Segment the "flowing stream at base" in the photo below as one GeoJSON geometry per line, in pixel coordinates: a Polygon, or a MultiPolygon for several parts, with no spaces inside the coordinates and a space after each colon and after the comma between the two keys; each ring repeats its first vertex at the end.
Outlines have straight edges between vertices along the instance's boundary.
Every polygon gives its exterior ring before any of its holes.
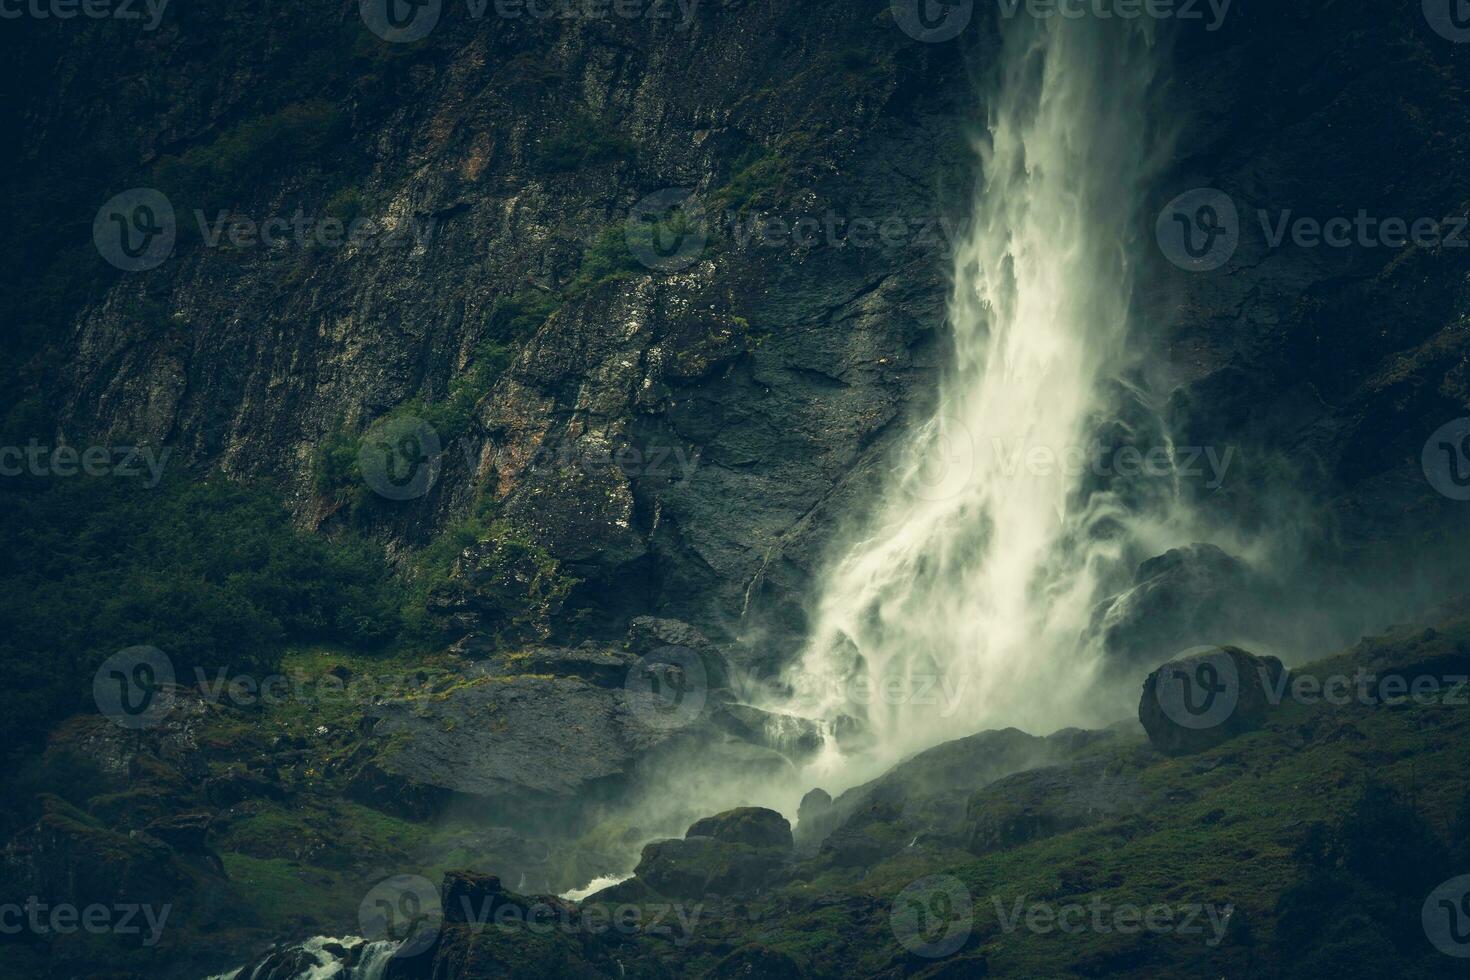
{"type": "Polygon", "coordinates": [[[1121,403],[1147,404],[1130,378],[1129,339],[1140,207],[1168,141],[1151,113],[1159,54],[1148,23],[1018,16],[1003,20],[1002,48],[986,104],[989,124],[976,143],[982,175],[976,187],[970,230],[955,250],[948,316],[953,346],[933,416],[915,430],[881,499],[821,581],[810,640],[786,678],[792,696],[770,707],[823,721],[836,736],[805,780],[837,791],[943,740],[1011,724],[1036,733],[1115,720],[1115,711],[1092,694],[1098,656],[1085,639],[1093,607],[1139,546],[1162,542],[1175,509],[1170,492],[1139,494],[1080,465],[1100,428],[1117,421],[1121,403]]]}

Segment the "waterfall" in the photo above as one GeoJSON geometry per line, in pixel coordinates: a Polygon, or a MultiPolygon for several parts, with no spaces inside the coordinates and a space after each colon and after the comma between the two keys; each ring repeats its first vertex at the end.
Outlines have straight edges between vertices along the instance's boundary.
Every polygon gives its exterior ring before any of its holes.
{"type": "Polygon", "coordinates": [[[289,977],[293,980],[382,980],[400,944],[392,941],[368,941],[358,937],[338,938],[318,936],[296,945],[273,948],[255,962],[227,973],[208,978],[208,980],[256,980],[261,977],[289,977]]]}
{"type": "Polygon", "coordinates": [[[980,171],[969,230],[955,250],[948,314],[953,346],[932,417],[916,428],[881,500],[822,577],[808,643],[785,680],[793,693],[783,709],[827,721],[829,730],[866,746],[867,773],[854,772],[854,750],[829,738],[827,784],[850,782],[947,738],[1012,724],[1035,732],[1112,720],[1111,708],[1092,696],[1096,657],[1083,638],[1105,579],[1124,569],[1130,540],[1164,518],[1140,511],[1138,499],[1084,465],[1098,429],[1116,418],[1135,358],[1128,342],[1143,195],[1168,142],[1151,121],[1158,53],[1152,25],[1142,21],[1021,17],[1003,18],[1001,53],[986,100],[988,124],[976,143],[980,171]]]}

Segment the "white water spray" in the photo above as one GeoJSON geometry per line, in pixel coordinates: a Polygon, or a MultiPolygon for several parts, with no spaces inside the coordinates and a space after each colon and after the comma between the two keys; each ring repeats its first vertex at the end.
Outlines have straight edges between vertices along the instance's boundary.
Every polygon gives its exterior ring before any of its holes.
{"type": "Polygon", "coordinates": [[[1126,539],[1148,522],[1079,465],[1131,361],[1128,345],[1138,218],[1147,183],[1164,148],[1150,121],[1157,55],[1148,24],[1019,17],[1006,21],[996,89],[989,99],[988,132],[977,143],[983,176],[975,194],[972,229],[955,253],[949,313],[954,358],[941,382],[937,412],[912,438],[903,462],[861,536],[824,576],[809,644],[788,679],[795,693],[785,710],[831,721],[840,734],[846,714],[871,738],[868,748],[855,756],[834,746],[812,775],[834,790],[876,773],[900,758],[946,739],[1012,724],[1034,732],[1114,720],[1114,707],[1090,696],[1096,659],[1081,640],[1103,579],[1122,567],[1126,539]]]}

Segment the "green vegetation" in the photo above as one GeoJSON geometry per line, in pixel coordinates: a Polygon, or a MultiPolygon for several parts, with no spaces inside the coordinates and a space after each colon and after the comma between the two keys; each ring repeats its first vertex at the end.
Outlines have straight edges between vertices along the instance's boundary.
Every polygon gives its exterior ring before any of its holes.
{"type": "Polygon", "coordinates": [[[92,673],[103,658],[137,644],[163,649],[182,673],[226,667],[234,671],[268,671],[287,642],[328,639],[372,650],[396,635],[402,625],[395,590],[378,548],[348,535],[332,542],[297,530],[273,494],[217,479],[192,484],[180,476],[149,490],[139,480],[111,477],[61,481],[44,491],[6,493],[8,519],[0,530],[0,657],[12,685],[0,732],[7,747],[37,739],[60,716],[89,707],[92,673]]]}
{"type": "Polygon", "coordinates": [[[733,175],[725,186],[712,196],[712,205],[717,208],[742,211],[761,204],[769,204],[774,196],[789,187],[794,175],[794,169],[791,160],[778,151],[752,147],[735,162],[733,175]]]}
{"type": "Polygon", "coordinates": [[[568,121],[566,130],[543,142],[534,153],[534,163],[537,168],[553,172],[562,172],[576,170],[615,160],[631,159],[636,153],[635,145],[604,120],[583,112],[576,112],[568,121]]]}
{"type": "Polygon", "coordinates": [[[316,159],[340,139],[341,115],[336,106],[319,98],[285,106],[273,112],[240,122],[206,145],[192,148],[179,156],[164,157],[155,166],[155,179],[179,209],[190,205],[223,207],[262,180],[301,160],[316,159]]]}

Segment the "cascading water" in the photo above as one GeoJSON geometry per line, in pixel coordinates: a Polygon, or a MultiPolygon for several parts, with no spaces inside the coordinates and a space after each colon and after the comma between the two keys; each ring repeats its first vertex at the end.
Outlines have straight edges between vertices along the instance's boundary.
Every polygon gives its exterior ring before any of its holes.
{"type": "Polygon", "coordinates": [[[949,312],[954,356],[941,382],[936,412],[913,436],[901,466],[861,534],[823,578],[811,639],[788,679],[794,693],[785,710],[834,723],[835,731],[863,731],[870,747],[855,756],[829,744],[824,785],[850,784],[916,750],[982,729],[1015,725],[1036,732],[1112,720],[1111,707],[1090,697],[1096,659],[1081,640],[1104,579],[1123,566],[1128,538],[1165,515],[1139,513],[1137,501],[1092,478],[1089,448],[1100,425],[1113,418],[1128,369],[1136,230],[1146,187],[1167,142],[1150,121],[1158,59],[1152,24],[1028,15],[1003,18],[1003,41],[985,135],[976,142],[982,169],[969,233],[956,249],[949,312]]]}
{"type": "Polygon", "coordinates": [[[390,941],[369,941],[355,937],[341,939],[317,936],[297,945],[281,947],[271,950],[256,962],[206,980],[257,980],[264,977],[288,977],[292,980],[382,980],[401,944],[390,941]]]}

